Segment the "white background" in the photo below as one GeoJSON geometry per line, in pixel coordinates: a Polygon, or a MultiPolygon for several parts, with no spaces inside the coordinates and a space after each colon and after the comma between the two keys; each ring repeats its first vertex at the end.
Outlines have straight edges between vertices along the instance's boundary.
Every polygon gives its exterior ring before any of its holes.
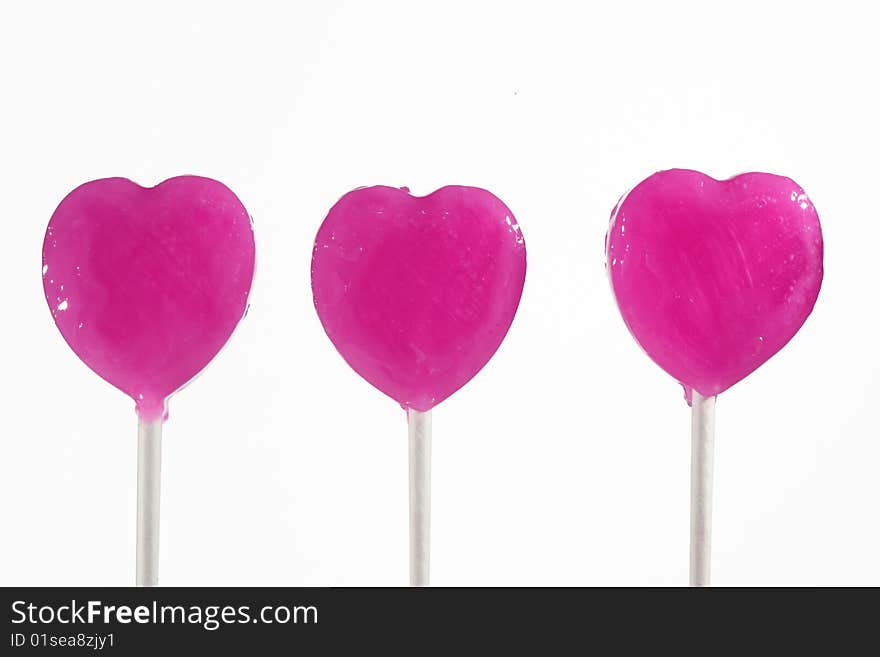
{"type": "Polygon", "coordinates": [[[820,212],[826,244],[825,281],[814,313],[786,349],[718,400],[713,574],[716,585],[880,584],[880,441],[875,417],[880,389],[877,154],[880,147],[878,4],[873,2],[316,2],[8,2],[0,7],[0,185],[2,189],[0,391],[0,585],[129,585],[134,579],[136,417],[131,401],[83,366],[60,338],[42,295],[40,253],[45,226],[58,201],[80,182],[118,174],[148,186],[185,172],[218,178],[235,191],[255,218],[259,263],[249,314],[227,348],[199,379],[172,399],[164,441],[161,582],[167,585],[401,585],[407,583],[406,425],[403,410],[350,371],[324,334],[312,306],[309,273],[313,237],[331,204],[348,189],[367,184],[407,185],[418,195],[450,183],[487,187],[513,209],[527,239],[528,275],[520,310],[499,353],[472,382],[434,410],[433,583],[439,585],[677,585],[687,583],[690,414],[679,387],[641,352],[619,318],[604,272],[603,239],[610,211],[623,191],[658,169],[687,166],[721,178],[752,169],[789,175],[805,187],[820,212]]]}

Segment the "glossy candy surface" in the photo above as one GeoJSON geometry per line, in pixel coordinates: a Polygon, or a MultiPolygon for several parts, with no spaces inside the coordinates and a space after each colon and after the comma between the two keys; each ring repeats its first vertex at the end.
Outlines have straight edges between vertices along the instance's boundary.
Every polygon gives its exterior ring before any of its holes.
{"type": "Polygon", "coordinates": [[[412,197],[406,189],[379,186],[354,190],[341,198],[328,214],[317,235],[312,262],[312,285],[316,309],[326,332],[342,356],[363,378],[407,408],[426,412],[469,381],[495,353],[510,326],[520,299],[526,271],[526,252],[523,237],[514,216],[503,202],[486,190],[450,185],[424,197],[412,197]]]}
{"type": "Polygon", "coordinates": [[[823,278],[823,241],[817,212],[802,188],[789,178],[763,173],[746,173],[721,182],[693,170],[668,170],[650,176],[622,198],[614,210],[606,240],[607,266],[613,291],[625,323],[646,354],[684,386],[688,401],[694,388],[705,397],[717,395],[748,375],[782,348],[794,336],[814,307],[823,278]]]}
{"type": "Polygon", "coordinates": [[[49,223],[43,247],[43,279],[45,295],[55,322],[70,347],[92,370],[134,399],[139,417],[147,421],[164,417],[167,398],[198,374],[222,348],[245,313],[255,265],[254,237],[249,215],[234,193],[217,181],[192,175],[169,179],[154,188],[143,188],[124,178],[99,179],[76,188],[60,203],[49,223]]]}

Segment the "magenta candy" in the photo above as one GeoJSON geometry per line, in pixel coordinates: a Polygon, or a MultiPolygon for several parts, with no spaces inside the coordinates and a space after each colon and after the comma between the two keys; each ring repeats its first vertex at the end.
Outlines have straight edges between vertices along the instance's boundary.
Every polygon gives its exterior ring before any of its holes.
{"type": "Polygon", "coordinates": [[[122,177],[96,180],[77,187],[61,202],[50,220],[43,247],[43,279],[46,298],[58,328],[71,348],[92,370],[134,399],[139,417],[147,422],[164,416],[167,398],[197,375],[222,348],[245,313],[255,265],[254,237],[249,215],[237,197],[220,182],[201,177],[183,176],[170,179],[153,188],[144,188],[122,177]]]}
{"type": "Polygon", "coordinates": [[[526,252],[523,237],[513,214],[497,197],[482,189],[458,186],[446,186],[425,197],[413,197],[406,189],[379,186],[354,190],[342,197],[330,211],[317,234],[312,263],[312,285],[316,310],[328,336],[351,367],[370,383],[408,409],[427,412],[470,380],[490,360],[510,327],[520,299],[526,271],[526,252]]]}
{"type": "Polygon", "coordinates": [[[782,348],[795,335],[813,309],[823,278],[823,242],[817,212],[802,188],[789,178],[763,173],[746,173],[721,182],[693,170],[668,170],[652,175],[623,197],[614,210],[606,240],[607,262],[612,288],[625,323],[646,354],[684,386],[689,401],[692,389],[707,397],[717,395],[747,376],[782,348]]]}

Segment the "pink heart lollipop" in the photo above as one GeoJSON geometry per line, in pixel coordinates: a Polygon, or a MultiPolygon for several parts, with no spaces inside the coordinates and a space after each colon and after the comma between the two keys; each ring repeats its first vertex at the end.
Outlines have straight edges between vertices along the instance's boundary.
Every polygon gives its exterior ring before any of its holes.
{"type": "Polygon", "coordinates": [[[526,266],[525,243],[510,210],[496,197],[483,189],[454,186],[444,187],[425,197],[413,197],[404,189],[379,186],[355,190],[342,197],[328,214],[317,235],[312,264],[312,285],[316,309],[326,332],[343,357],[361,376],[406,408],[426,412],[464,385],[485,365],[498,348],[514,318],[523,287],[526,266]]]}
{"type": "Polygon", "coordinates": [[[138,583],[155,583],[155,563],[142,564],[142,558],[155,561],[155,555],[141,555],[142,551],[157,550],[141,543],[158,532],[158,464],[161,427],[167,398],[197,375],[225,344],[245,312],[254,270],[255,249],[251,221],[243,205],[227,187],[216,181],[191,175],[169,179],[154,188],[143,188],[126,179],[113,178],[89,182],[75,189],[61,202],[50,220],[43,247],[43,276],[46,299],[59,330],[74,352],[96,373],[134,399],[141,423],[140,472],[150,474],[143,483],[139,478],[139,519],[148,500],[157,506],[146,511],[157,527],[139,527],[138,583]]]}
{"type": "Polygon", "coordinates": [[[412,197],[406,189],[381,186],[358,189],[343,196],[328,214],[317,235],[312,262],[312,285],[316,310],[331,341],[354,370],[409,411],[411,461],[411,583],[427,584],[427,474],[430,432],[430,410],[469,381],[486,364],[501,343],[513,320],[524,284],[526,261],[525,243],[513,214],[497,197],[482,189],[457,186],[444,187],[425,197],[412,197]]]}
{"type": "Polygon", "coordinates": [[[639,184],[617,204],[607,236],[607,258],[612,287],[625,323],[644,350],[657,364],[684,385],[689,397],[691,388],[708,397],[722,392],[760,366],[791,339],[813,309],[821,284],[823,247],[818,215],[802,188],[789,178],[759,173],[743,174],[722,182],[695,171],[673,170],[657,173],[639,184]]]}
{"type": "Polygon", "coordinates": [[[656,363],[684,386],[689,403],[693,397],[692,565],[691,582],[698,585],[708,583],[708,537],[711,502],[711,454],[715,396],[751,373],[792,339],[811,312],[819,292],[823,274],[823,246],[820,224],[815,208],[800,186],[788,178],[764,173],[746,173],[721,182],[695,171],[672,170],[653,174],[621,199],[613,213],[606,240],[607,262],[612,288],[624,321],[639,344],[656,363]]]}

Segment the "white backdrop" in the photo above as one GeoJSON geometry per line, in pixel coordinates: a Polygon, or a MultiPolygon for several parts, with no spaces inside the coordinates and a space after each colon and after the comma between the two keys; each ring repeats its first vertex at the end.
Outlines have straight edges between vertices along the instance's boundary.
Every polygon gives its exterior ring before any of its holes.
{"type": "Polygon", "coordinates": [[[80,182],[119,174],[147,186],[186,172],[218,178],[235,191],[255,218],[259,265],[249,314],[227,348],[199,379],[172,399],[164,439],[161,580],[165,585],[402,585],[407,583],[406,426],[403,411],[351,371],[326,338],[312,306],[309,273],[312,240],[327,211],[341,194],[361,184],[406,185],[420,195],[448,183],[490,188],[513,209],[527,239],[528,275],[520,309],[503,347],[475,380],[434,410],[433,583],[439,585],[678,585],[688,581],[689,410],[677,385],[639,350],[618,315],[604,272],[603,239],[610,211],[623,191],[658,169],[688,166],[721,178],[751,169],[785,174],[804,186],[820,212],[826,244],[825,282],[813,315],[785,350],[718,400],[713,580],[717,584],[880,584],[880,436],[875,423],[880,386],[877,155],[880,150],[878,3],[866,2],[439,2],[20,2],[0,6],[0,184],[2,188],[0,391],[0,585],[128,585],[134,578],[136,416],[131,401],[83,366],[58,335],[42,294],[40,254],[45,227],[59,200],[80,182]]]}

